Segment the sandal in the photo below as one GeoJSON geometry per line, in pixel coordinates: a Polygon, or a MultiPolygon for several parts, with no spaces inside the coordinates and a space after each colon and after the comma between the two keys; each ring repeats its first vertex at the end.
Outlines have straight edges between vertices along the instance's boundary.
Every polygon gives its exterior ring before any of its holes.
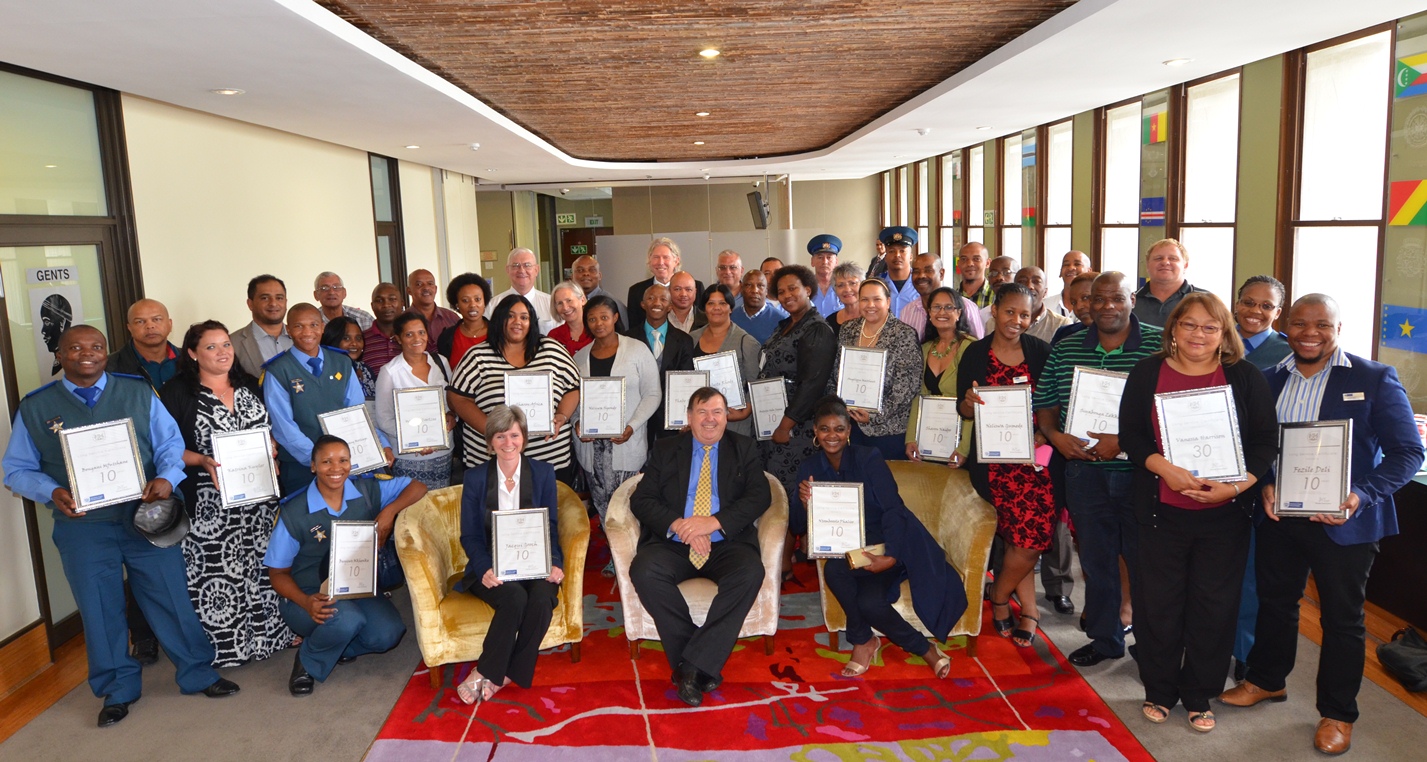
{"type": "Polygon", "coordinates": [[[841,675],[845,677],[857,677],[867,672],[881,647],[881,639],[874,635],[870,640],[863,644],[853,646],[853,655],[855,656],[858,650],[871,644],[870,655],[865,663],[859,663],[849,656],[849,661],[842,670],[841,675]]]}
{"type": "Polygon", "coordinates": [[[1207,710],[1202,712],[1190,712],[1188,716],[1188,723],[1193,730],[1203,733],[1207,733],[1211,731],[1215,728],[1215,718],[1212,711],[1207,710]]]}
{"type": "Polygon", "coordinates": [[[1035,642],[1038,630],[1039,620],[1037,617],[1028,616],[1023,614],[1020,618],[1016,628],[1011,634],[1012,641],[1017,647],[1024,648],[1029,648],[1033,646],[1035,642]],[[1022,623],[1028,619],[1036,622],[1036,626],[1028,630],[1023,628],[1022,623]]]}
{"type": "Polygon", "coordinates": [[[475,704],[479,700],[486,698],[486,687],[491,684],[477,673],[473,671],[468,678],[457,686],[456,691],[460,700],[467,705],[475,704]]]}
{"type": "Polygon", "coordinates": [[[949,656],[941,651],[932,643],[927,653],[922,656],[934,673],[937,679],[945,679],[949,674],[951,667],[951,660],[949,656]],[[927,658],[933,654],[936,656],[935,660],[927,658]]]}
{"type": "Polygon", "coordinates": [[[1165,706],[1158,705],[1151,701],[1145,701],[1142,706],[1142,712],[1145,717],[1152,722],[1158,724],[1164,723],[1168,719],[1169,711],[1165,706]]]}
{"type": "Polygon", "coordinates": [[[997,634],[1004,638],[1010,636],[1014,628],[1014,624],[1010,616],[1010,605],[1009,601],[999,603],[992,600],[991,603],[993,614],[992,621],[993,627],[997,634]],[[1004,618],[995,618],[995,607],[1003,607],[1007,610],[1008,616],[1004,618]]]}

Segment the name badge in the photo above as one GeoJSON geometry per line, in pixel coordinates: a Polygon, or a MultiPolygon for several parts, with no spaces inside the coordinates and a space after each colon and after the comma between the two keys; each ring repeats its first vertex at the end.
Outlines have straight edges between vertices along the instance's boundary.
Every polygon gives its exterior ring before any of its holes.
{"type": "Polygon", "coordinates": [[[1028,376],[1023,375],[1021,376],[1017,376],[1013,378],[1013,384],[1025,384],[1031,382],[1028,376]]]}
{"type": "Polygon", "coordinates": [[[1347,393],[1343,394],[1343,401],[1361,401],[1365,400],[1365,394],[1361,392],[1356,392],[1352,393],[1347,393]]]}

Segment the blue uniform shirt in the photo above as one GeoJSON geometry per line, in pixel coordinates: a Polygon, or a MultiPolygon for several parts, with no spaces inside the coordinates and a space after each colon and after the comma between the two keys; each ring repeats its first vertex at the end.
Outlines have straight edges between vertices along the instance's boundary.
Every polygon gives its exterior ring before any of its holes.
{"type": "Polygon", "coordinates": [[[912,302],[922,298],[913,285],[910,275],[899,290],[888,274],[883,273],[879,278],[886,282],[891,293],[891,302],[888,315],[893,316],[899,316],[903,308],[912,302]]]}
{"type": "MultiPolygon", "coordinates": [[[[684,518],[693,518],[695,497],[704,457],[703,445],[696,439],[692,443],[692,455],[689,482],[684,513],[684,518]]],[[[718,463],[719,443],[714,443],[709,453],[711,484],[711,515],[717,515],[720,509],[718,482],[718,463]]],[[[710,536],[712,541],[723,541],[724,533],[716,530],[710,536]]],[[[677,540],[679,536],[671,532],[671,536],[677,540]]]]}
{"type": "MultiPolygon", "coordinates": [[[[278,519],[272,534],[267,552],[263,560],[264,565],[269,568],[290,569],[300,548],[299,543],[288,531],[282,521],[278,519]]],[[[316,513],[326,509],[333,517],[340,517],[348,501],[358,498],[362,495],[352,484],[350,479],[344,483],[341,509],[333,509],[325,503],[315,479],[306,487],[306,497],[309,513],[316,513]]],[[[378,480],[381,504],[383,508],[390,504],[412,481],[409,477],[396,477],[391,479],[378,480]]]]}
{"type": "Polygon", "coordinates": [[[814,306],[823,317],[825,318],[840,310],[843,306],[841,301],[838,297],[832,284],[830,284],[826,291],[820,291],[814,295],[812,302],[814,306]]]}
{"type": "MultiPolygon", "coordinates": [[[[18,412],[14,420],[12,435],[0,465],[4,471],[4,485],[22,496],[42,505],[50,502],[55,488],[71,488],[58,483],[42,472],[40,453],[18,412]]],[[[183,460],[184,444],[177,424],[155,394],[150,403],[150,422],[148,434],[153,453],[156,477],[165,479],[175,488],[185,477],[183,460]]],[[[109,375],[105,372],[94,385],[103,394],[109,375]]],[[[72,393],[79,387],[62,377],[59,382],[72,393]]]]}
{"type": "Polygon", "coordinates": [[[1252,336],[1245,335],[1241,330],[1239,332],[1245,348],[1246,355],[1254,351],[1266,341],[1273,333],[1273,329],[1270,328],[1252,336]]]}
{"type": "MultiPolygon", "coordinates": [[[[268,410],[274,437],[294,458],[304,465],[310,465],[313,442],[303,433],[294,420],[290,398],[286,389],[279,388],[274,384],[263,384],[264,402],[268,410]]],[[[348,407],[365,404],[366,397],[355,372],[348,379],[343,406],[348,407]]],[[[314,359],[294,346],[288,350],[299,363],[310,369],[309,360],[314,359]]],[[[325,360],[324,353],[319,350],[317,357],[318,369],[313,375],[320,376],[325,360]]],[[[378,430],[378,437],[383,447],[391,447],[384,433],[378,430]]]]}

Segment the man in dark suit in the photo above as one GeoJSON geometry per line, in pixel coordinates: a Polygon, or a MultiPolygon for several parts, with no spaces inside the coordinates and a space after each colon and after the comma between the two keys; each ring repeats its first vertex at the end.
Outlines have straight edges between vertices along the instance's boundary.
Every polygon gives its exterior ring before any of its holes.
{"type": "MultiPolygon", "coordinates": [[[[669,289],[674,274],[681,270],[681,255],[678,246],[672,239],[661,237],[652,241],[649,247],[647,257],[647,266],[653,277],[634,283],[629,289],[627,298],[629,326],[636,326],[643,322],[645,317],[642,306],[644,294],[649,287],[657,284],[669,289]]],[[[695,280],[695,293],[700,295],[703,291],[704,285],[701,281],[695,280]]]]}
{"type": "Polygon", "coordinates": [[[727,400],[715,389],[705,386],[692,395],[688,408],[690,430],[652,452],[629,506],[641,525],[641,539],[630,569],[631,581],[656,624],[680,699],[693,707],[701,704],[703,695],[721,684],[721,670],[734,646],[743,623],[758,594],[764,575],[754,521],[770,507],[771,494],[755,440],[727,430],[727,400]],[[718,588],[703,626],[695,627],[678,584],[695,576],[712,580],[718,588]]]}
{"type": "Polygon", "coordinates": [[[668,320],[671,303],[669,289],[656,284],[646,290],[639,311],[642,316],[641,322],[631,325],[627,335],[644,342],[651,351],[660,370],[661,401],[647,428],[649,442],[651,446],[656,439],[678,433],[664,428],[665,410],[663,402],[666,371],[692,371],[694,343],[690,335],[674,327],[668,320]]]}
{"type": "Polygon", "coordinates": [[[1286,699],[1286,678],[1293,668],[1299,633],[1299,605],[1310,571],[1316,580],[1324,635],[1317,679],[1317,709],[1321,717],[1313,742],[1320,753],[1339,754],[1349,750],[1365,658],[1364,604],[1366,583],[1381,539],[1398,533],[1393,494],[1411,479],[1423,462],[1423,450],[1408,397],[1393,368],[1344,352],[1337,344],[1341,329],[1338,306],[1330,296],[1311,294],[1296,300],[1288,316],[1287,339],[1293,354],[1267,373],[1281,423],[1351,419],[1350,492],[1341,507],[1346,519],[1336,513],[1281,519],[1273,513],[1277,486],[1267,478],[1262,495],[1267,519],[1256,530],[1256,563],[1259,609],[1246,679],[1219,697],[1224,704],[1243,707],[1286,699]]]}

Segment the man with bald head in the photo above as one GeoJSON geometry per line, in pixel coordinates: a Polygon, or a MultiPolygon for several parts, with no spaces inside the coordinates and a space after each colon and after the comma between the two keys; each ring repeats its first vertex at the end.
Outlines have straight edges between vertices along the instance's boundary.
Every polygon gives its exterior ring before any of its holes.
{"type": "MultiPolygon", "coordinates": [[[[980,314],[988,335],[993,332],[992,307],[996,290],[1003,284],[1012,282],[1020,266],[1015,258],[1007,256],[1001,256],[990,260],[983,271],[985,275],[985,287],[990,296],[987,302],[981,306],[980,314]]],[[[980,305],[979,298],[972,299],[980,305]]],[[[973,298],[966,294],[963,285],[963,295],[973,298]]]]}
{"type": "Polygon", "coordinates": [[[375,376],[391,359],[402,353],[394,332],[394,321],[406,309],[404,297],[394,283],[379,283],[372,291],[371,304],[374,320],[371,326],[363,332],[365,348],[361,360],[375,376]]]}
{"type": "Polygon", "coordinates": [[[732,321],[752,336],[761,344],[767,341],[777,329],[778,324],[789,315],[775,299],[768,299],[769,288],[767,279],[761,270],[748,270],[744,275],[738,307],[734,309],[731,317],[732,321]]]}
{"type": "Polygon", "coordinates": [[[671,306],[668,316],[671,325],[686,333],[690,332],[707,324],[707,317],[695,307],[697,295],[695,279],[689,273],[680,271],[672,277],[669,289],[671,306]]]}
{"type": "Polygon", "coordinates": [[[602,274],[598,260],[594,257],[589,255],[582,255],[574,260],[571,267],[573,280],[580,285],[586,296],[587,300],[599,295],[607,296],[613,300],[616,306],[622,323],[627,328],[629,324],[628,319],[628,313],[624,302],[602,288],[602,274]]]}
{"type": "Polygon", "coordinates": [[[994,293],[987,277],[988,252],[985,246],[978,242],[968,242],[959,248],[955,265],[961,278],[958,288],[962,296],[976,304],[979,309],[989,307],[994,299],[994,293]]]}
{"type": "Polygon", "coordinates": [[[1038,427],[1056,451],[1051,465],[1063,464],[1065,500],[1078,534],[1081,563],[1085,576],[1085,631],[1093,642],[1072,652],[1067,658],[1076,666],[1087,667],[1108,659],[1119,659],[1125,654],[1124,631],[1120,618],[1122,597],[1119,559],[1123,557],[1133,580],[1138,567],[1138,522],[1133,511],[1133,464],[1121,459],[1117,433],[1065,430],[1075,367],[1128,373],[1137,363],[1161,350],[1161,329],[1141,324],[1133,314],[1135,296],[1130,278],[1113,271],[1098,276],[1092,284],[1091,324],[1054,344],[1033,397],[1038,427]]]}
{"type": "Polygon", "coordinates": [[[426,319],[428,336],[439,336],[448,328],[462,322],[459,314],[452,310],[441,307],[435,302],[440,290],[435,276],[429,270],[419,269],[412,272],[408,277],[407,291],[410,301],[410,310],[419,314],[426,319]]]}
{"type": "Polygon", "coordinates": [[[155,391],[177,373],[177,358],[178,348],[168,341],[173,325],[167,309],[161,302],[151,299],[141,299],[128,308],[125,325],[131,341],[110,355],[107,362],[109,372],[138,376],[146,380],[155,391]]]}
{"type": "MultiPolygon", "coordinates": [[[[332,411],[365,404],[365,397],[348,355],[344,352],[320,344],[323,328],[320,311],[313,304],[301,303],[288,310],[287,329],[294,346],[270,360],[264,367],[261,388],[272,426],[272,433],[278,444],[279,478],[282,495],[287,496],[306,488],[313,478],[311,459],[314,442],[324,434],[318,416],[332,411]]],[[[385,435],[378,432],[389,465],[394,459],[385,435]]]]}
{"type": "MultiPolygon", "coordinates": [[[[652,278],[635,283],[630,287],[627,299],[631,331],[644,322],[645,318],[642,306],[646,289],[655,284],[661,285],[667,290],[670,286],[674,273],[681,270],[681,255],[678,245],[671,238],[661,237],[651,241],[647,254],[647,266],[652,278]]],[[[702,294],[703,286],[701,281],[695,280],[695,291],[702,294]]]]}
{"type": "MultiPolygon", "coordinates": [[[[1423,462],[1423,448],[1414,423],[1412,406],[1394,368],[1347,352],[1340,346],[1341,314],[1335,299],[1323,294],[1310,294],[1297,300],[1287,314],[1286,333],[1292,354],[1267,373],[1280,424],[1351,420],[1351,467],[1346,479],[1349,492],[1335,512],[1283,520],[1272,510],[1278,497],[1274,474],[1265,477],[1262,498],[1266,519],[1255,530],[1255,568],[1259,607],[1246,679],[1218,698],[1224,704],[1243,707],[1287,699],[1286,680],[1295,666],[1299,635],[1299,606],[1310,572],[1315,582],[1323,635],[1316,682],[1316,709],[1320,716],[1313,745],[1320,752],[1335,755],[1349,750],[1365,660],[1364,608],[1366,584],[1382,538],[1399,533],[1393,494],[1411,480],[1423,462]]],[[[1341,495],[1327,495],[1335,505],[1341,495]]]]}
{"type": "MultiPolygon", "coordinates": [[[[945,271],[940,257],[929,253],[916,255],[911,272],[913,284],[920,298],[909,303],[897,314],[898,319],[912,327],[919,338],[923,336],[928,320],[928,300],[932,292],[942,287],[945,271]]],[[[976,306],[964,297],[960,297],[964,317],[972,335],[980,339],[984,334],[984,329],[976,306]]]]}
{"type": "Polygon", "coordinates": [[[1048,287],[1044,271],[1037,267],[1031,266],[1017,270],[1014,281],[1030,289],[1035,296],[1032,306],[1032,326],[1025,332],[1049,343],[1060,328],[1075,323],[1076,319],[1056,313],[1046,302],[1048,287]]]}
{"type": "Polygon", "coordinates": [[[531,304],[538,320],[540,332],[543,336],[563,322],[554,318],[551,307],[552,302],[551,295],[534,287],[539,274],[539,263],[533,251],[522,246],[512,250],[508,255],[505,269],[512,287],[497,294],[487,303],[485,316],[490,319],[495,309],[504,298],[512,294],[524,296],[531,304]]]}
{"type": "MultiPolygon", "coordinates": [[[[57,354],[64,376],[26,395],[20,403],[2,462],[5,486],[53,513],[53,537],[84,627],[90,689],[105,702],[97,719],[100,728],[121,722],[142,693],[141,665],[127,652],[128,628],[124,611],[124,573],[127,568],[134,595],[157,634],[157,639],[176,666],[176,681],[183,693],[220,697],[238,693],[238,686],[220,677],[213,668],[214,650],[190,600],[182,547],[176,543],[161,548],[135,530],[135,513],[142,504],[166,499],[185,477],[183,438],[176,423],[145,380],[106,373],[107,345],[103,333],[83,323],[62,333],[57,354]],[[80,513],[61,440],[62,431],[127,419],[131,422],[143,485],[142,497],[80,513]]],[[[87,470],[101,464],[78,462],[78,469],[87,470]]]]}
{"type": "Polygon", "coordinates": [[[1069,298],[1070,286],[1076,277],[1091,270],[1090,260],[1086,254],[1076,250],[1072,250],[1063,255],[1059,275],[1062,286],[1060,290],[1046,298],[1046,303],[1050,309],[1063,316],[1075,318],[1075,306],[1069,298]]]}

